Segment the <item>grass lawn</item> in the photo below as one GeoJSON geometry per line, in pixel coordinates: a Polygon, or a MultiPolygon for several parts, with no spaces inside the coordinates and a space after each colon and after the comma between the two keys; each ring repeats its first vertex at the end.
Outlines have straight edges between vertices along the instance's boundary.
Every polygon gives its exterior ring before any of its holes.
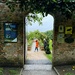
{"type": "Polygon", "coordinates": [[[9,75],[19,75],[20,74],[21,68],[1,68],[0,66],[0,75],[4,75],[8,74],[9,75]]]}
{"type": "MultiPolygon", "coordinates": [[[[45,54],[45,55],[52,63],[52,54],[45,54]]],[[[49,47],[51,53],[53,48],[52,45],[52,41],[49,41],[49,47]]]]}
{"type": "Polygon", "coordinates": [[[73,75],[75,74],[69,72],[64,75],[73,75]]]}
{"type": "Polygon", "coordinates": [[[45,54],[46,57],[51,61],[52,61],[52,54],[45,54]]]}

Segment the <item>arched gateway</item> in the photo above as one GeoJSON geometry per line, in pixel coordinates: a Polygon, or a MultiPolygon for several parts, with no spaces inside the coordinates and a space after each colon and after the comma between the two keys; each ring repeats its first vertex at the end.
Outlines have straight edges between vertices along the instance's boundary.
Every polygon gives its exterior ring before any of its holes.
{"type": "MultiPolygon", "coordinates": [[[[17,66],[23,67],[23,66],[25,63],[25,52],[26,46],[25,48],[26,42],[25,30],[25,26],[24,17],[25,17],[27,13],[23,12],[17,12],[19,11],[11,12],[10,10],[4,3],[0,3],[0,66],[15,66],[19,67],[17,66]]],[[[53,13],[54,15],[54,20],[55,18],[54,25],[54,32],[53,47],[53,58],[52,62],[53,66],[58,65],[71,64],[75,63],[75,24],[73,16],[71,19],[67,19],[66,16],[62,15],[61,13],[57,11],[58,12],[53,13]]]]}

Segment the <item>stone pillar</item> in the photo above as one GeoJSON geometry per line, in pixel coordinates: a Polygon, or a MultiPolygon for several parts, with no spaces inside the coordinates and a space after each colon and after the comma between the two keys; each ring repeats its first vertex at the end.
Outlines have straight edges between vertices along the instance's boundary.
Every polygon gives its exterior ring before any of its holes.
{"type": "Polygon", "coordinates": [[[54,36],[53,51],[53,64],[54,66],[58,65],[73,64],[75,63],[75,23],[73,23],[73,19],[71,18],[72,19],[68,19],[63,15],[60,14],[62,13],[58,13],[54,15],[56,16],[55,17],[54,32],[54,36]]]}
{"type": "Polygon", "coordinates": [[[16,12],[18,11],[12,12],[11,12],[9,8],[3,4],[0,4],[0,66],[5,67],[5,66],[9,67],[7,66],[11,67],[15,66],[16,67],[23,67],[24,63],[24,48],[23,43],[24,45],[23,40],[23,20],[24,22],[22,13],[16,12]],[[17,25],[17,42],[5,42],[4,33],[4,24],[5,22],[16,23],[17,25]]]}

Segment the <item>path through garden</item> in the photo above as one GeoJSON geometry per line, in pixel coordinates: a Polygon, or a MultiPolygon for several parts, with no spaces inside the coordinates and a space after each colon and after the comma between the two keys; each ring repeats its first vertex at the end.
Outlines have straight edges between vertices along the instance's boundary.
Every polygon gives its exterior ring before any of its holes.
{"type": "Polygon", "coordinates": [[[48,60],[48,59],[45,55],[45,51],[42,51],[39,46],[38,51],[39,52],[35,51],[35,41],[34,43],[33,41],[32,46],[30,51],[27,51],[27,59],[34,60],[40,60],[44,59],[48,60]]]}
{"type": "Polygon", "coordinates": [[[52,63],[51,63],[49,59],[48,61],[48,59],[45,55],[45,51],[41,51],[40,46],[38,52],[33,50],[35,50],[35,44],[33,41],[32,46],[30,51],[27,51],[27,57],[26,62],[24,66],[24,70],[22,71],[22,75],[56,75],[56,74],[52,67],[52,63]]]}

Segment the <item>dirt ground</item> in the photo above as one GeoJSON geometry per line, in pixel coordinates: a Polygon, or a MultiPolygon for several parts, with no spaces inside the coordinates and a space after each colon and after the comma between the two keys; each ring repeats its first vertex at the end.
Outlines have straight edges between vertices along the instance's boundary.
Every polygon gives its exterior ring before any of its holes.
{"type": "Polygon", "coordinates": [[[62,66],[57,66],[55,67],[59,75],[75,75],[75,65],[66,65],[62,66]]]}
{"type": "Polygon", "coordinates": [[[45,59],[49,60],[48,59],[45,55],[45,51],[37,51],[39,52],[35,51],[36,52],[32,51],[27,51],[27,59],[34,60],[38,60],[45,59]]]}

